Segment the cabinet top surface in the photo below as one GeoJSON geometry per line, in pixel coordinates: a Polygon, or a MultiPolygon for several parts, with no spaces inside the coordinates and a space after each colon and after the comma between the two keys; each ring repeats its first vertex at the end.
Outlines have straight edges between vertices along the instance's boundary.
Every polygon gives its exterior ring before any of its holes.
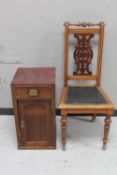
{"type": "Polygon", "coordinates": [[[12,84],[55,84],[55,69],[54,67],[50,68],[42,67],[40,68],[18,68],[15,74],[11,83],[12,84]]]}

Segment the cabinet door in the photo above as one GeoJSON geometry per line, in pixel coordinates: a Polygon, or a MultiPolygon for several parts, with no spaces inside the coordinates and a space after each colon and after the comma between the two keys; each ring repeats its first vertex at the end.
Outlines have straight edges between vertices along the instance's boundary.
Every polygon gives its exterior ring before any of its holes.
{"type": "Polygon", "coordinates": [[[30,148],[37,147],[37,148],[51,146],[54,144],[53,139],[54,133],[53,135],[54,130],[53,125],[55,124],[54,117],[52,111],[51,104],[51,100],[19,100],[18,103],[19,114],[21,134],[21,141],[22,145],[23,145],[30,148]]]}

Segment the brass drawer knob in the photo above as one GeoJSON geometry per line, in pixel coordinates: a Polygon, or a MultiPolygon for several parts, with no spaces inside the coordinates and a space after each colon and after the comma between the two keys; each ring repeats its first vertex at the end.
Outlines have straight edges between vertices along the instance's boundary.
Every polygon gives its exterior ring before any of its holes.
{"type": "Polygon", "coordinates": [[[30,89],[29,92],[29,96],[38,96],[38,92],[37,89],[30,89]]]}

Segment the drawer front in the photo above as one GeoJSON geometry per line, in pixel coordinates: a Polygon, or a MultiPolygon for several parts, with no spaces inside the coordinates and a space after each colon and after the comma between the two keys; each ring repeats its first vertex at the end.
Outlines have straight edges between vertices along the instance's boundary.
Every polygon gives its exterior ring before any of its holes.
{"type": "Polygon", "coordinates": [[[52,95],[52,88],[50,87],[19,87],[15,88],[15,94],[16,98],[50,98],[52,95]]]}

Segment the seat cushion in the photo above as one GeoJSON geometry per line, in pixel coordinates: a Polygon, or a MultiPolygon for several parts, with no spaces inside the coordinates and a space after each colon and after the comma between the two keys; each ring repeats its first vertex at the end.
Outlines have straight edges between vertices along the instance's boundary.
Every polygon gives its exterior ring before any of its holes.
{"type": "Polygon", "coordinates": [[[69,87],[68,90],[68,92],[65,99],[65,103],[68,104],[105,104],[107,103],[103,96],[102,95],[99,91],[97,87],[69,87]]]}

